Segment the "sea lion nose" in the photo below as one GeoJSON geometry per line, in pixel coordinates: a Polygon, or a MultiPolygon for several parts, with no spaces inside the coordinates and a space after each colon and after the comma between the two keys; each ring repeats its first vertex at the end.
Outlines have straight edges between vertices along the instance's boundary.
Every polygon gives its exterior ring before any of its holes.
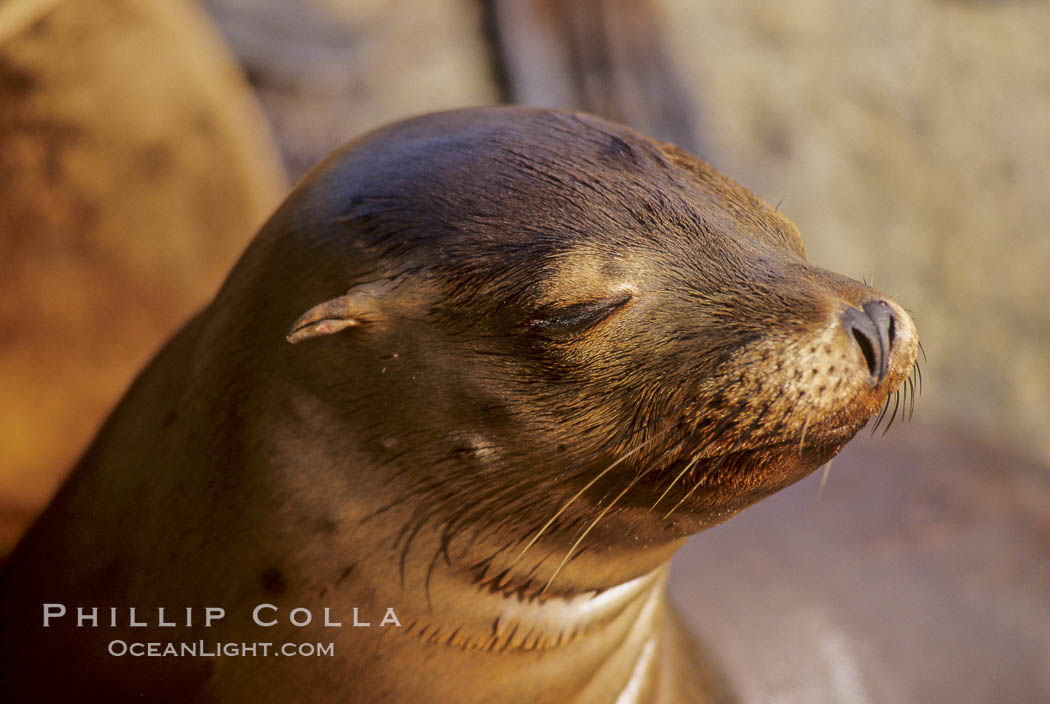
{"type": "Polygon", "coordinates": [[[859,346],[867,364],[870,375],[876,384],[880,383],[888,372],[890,356],[896,332],[896,318],[892,307],[885,300],[871,300],[863,304],[861,309],[850,307],[842,314],[841,321],[847,333],[851,334],[859,346]]]}

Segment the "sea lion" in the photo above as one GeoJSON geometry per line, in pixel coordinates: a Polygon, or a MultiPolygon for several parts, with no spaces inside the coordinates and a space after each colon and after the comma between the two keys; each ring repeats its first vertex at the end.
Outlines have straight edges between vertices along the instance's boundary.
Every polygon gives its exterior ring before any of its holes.
{"type": "Polygon", "coordinates": [[[168,344],[130,389],[57,497],[10,559],[2,578],[2,676],[19,700],[61,699],[66,694],[204,701],[663,702],[732,700],[715,667],[703,664],[663,596],[670,557],[691,534],[722,521],[828,461],[888,399],[913,370],[918,336],[906,311],[868,286],[808,264],[795,226],[750,192],[679,149],[592,116],[522,108],[485,108],[427,115],[380,128],[335,153],[302,181],[257,235],[213,301],[168,344]],[[292,651],[260,653],[260,641],[292,651]]]}
{"type": "Polygon", "coordinates": [[[4,269],[0,284],[0,442],[0,555],[6,557],[38,512],[42,510],[124,390],[167,335],[209,300],[244,248],[288,190],[276,144],[246,79],[198,2],[184,0],[6,0],[0,3],[0,257],[4,269]]]}

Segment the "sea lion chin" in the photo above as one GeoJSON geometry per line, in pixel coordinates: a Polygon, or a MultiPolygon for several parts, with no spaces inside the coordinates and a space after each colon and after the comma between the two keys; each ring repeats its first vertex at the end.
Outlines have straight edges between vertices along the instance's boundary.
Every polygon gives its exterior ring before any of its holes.
{"type": "MultiPolygon", "coordinates": [[[[486,108],[424,116],[382,128],[348,145],[313,170],[262,229],[213,302],[169,344],[130,390],[53,504],[13,556],[4,574],[4,668],[40,669],[30,655],[60,648],[14,603],[207,604],[221,596],[236,605],[352,606],[374,614],[396,608],[400,628],[305,632],[334,639],[340,663],[220,661],[211,668],[158,664],[164,677],[210,700],[513,701],[729,701],[716,668],[701,665],[663,597],[668,560],[687,536],[723,520],[826,463],[905,382],[915,363],[918,334],[902,307],[865,285],[808,264],[795,226],[750,192],[684,152],[593,116],[519,108],[486,108]],[[88,565],[72,556],[102,550],[88,565]]],[[[69,670],[119,690],[127,669],[82,646],[69,670]]],[[[225,622],[214,633],[245,641],[250,625],[225,622]]]]}

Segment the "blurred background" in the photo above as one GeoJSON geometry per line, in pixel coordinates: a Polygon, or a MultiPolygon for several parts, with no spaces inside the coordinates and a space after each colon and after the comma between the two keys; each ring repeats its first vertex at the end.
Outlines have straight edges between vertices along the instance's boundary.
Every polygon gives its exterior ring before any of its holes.
{"type": "Polygon", "coordinates": [[[333,148],[368,129],[419,112],[502,101],[590,110],[688,148],[781,208],[800,228],[811,262],[876,285],[913,312],[927,355],[914,422],[853,443],[835,463],[822,491],[816,475],[692,541],[678,561],[673,586],[678,604],[726,665],[746,702],[1050,701],[1050,175],[1050,4],[1041,0],[735,0],[308,0],[0,0],[0,553],[6,552],[50,496],[139,368],[175,329],[212,296],[237,256],[292,182],[333,148]]]}

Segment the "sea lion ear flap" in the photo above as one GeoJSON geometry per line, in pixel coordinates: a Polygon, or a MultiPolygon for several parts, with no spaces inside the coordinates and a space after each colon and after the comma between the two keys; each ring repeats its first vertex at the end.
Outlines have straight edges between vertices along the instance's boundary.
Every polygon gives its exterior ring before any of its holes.
{"type": "Polygon", "coordinates": [[[313,307],[307,311],[294,322],[286,336],[288,342],[294,344],[307,339],[338,332],[349,327],[361,326],[365,322],[359,296],[351,293],[326,301],[313,307]]]}

